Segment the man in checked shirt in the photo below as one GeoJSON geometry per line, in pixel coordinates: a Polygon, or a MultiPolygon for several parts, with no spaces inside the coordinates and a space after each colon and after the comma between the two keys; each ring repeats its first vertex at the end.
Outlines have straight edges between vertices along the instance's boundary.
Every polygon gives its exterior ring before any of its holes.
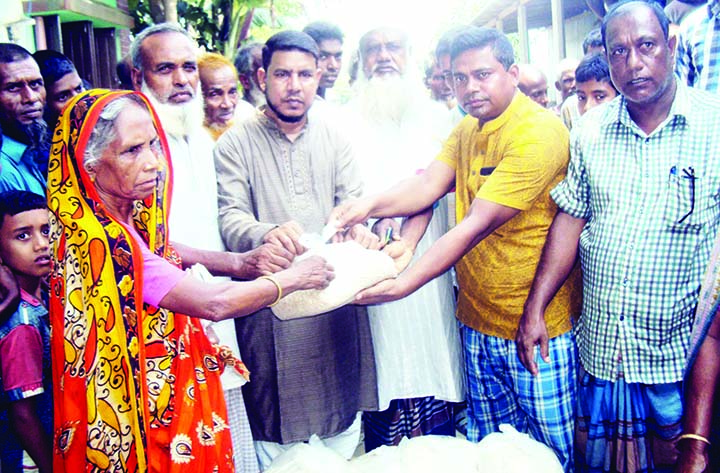
{"type": "Polygon", "coordinates": [[[585,113],[571,136],[571,159],[566,178],[550,193],[560,209],[551,227],[517,335],[518,351],[527,369],[536,371],[535,345],[546,358],[545,307],[565,279],[579,253],[584,278],[583,309],[576,328],[581,367],[576,445],[578,471],[668,471],[675,462],[677,442],[682,449],[697,441],[694,435],[681,434],[681,385],[690,331],[703,273],[720,223],[720,156],[717,151],[720,144],[720,101],[717,96],[684,86],[673,77],[673,56],[677,39],[668,36],[668,19],[656,4],[634,1],[616,4],[603,19],[602,30],[612,80],[622,96],[585,113]]]}

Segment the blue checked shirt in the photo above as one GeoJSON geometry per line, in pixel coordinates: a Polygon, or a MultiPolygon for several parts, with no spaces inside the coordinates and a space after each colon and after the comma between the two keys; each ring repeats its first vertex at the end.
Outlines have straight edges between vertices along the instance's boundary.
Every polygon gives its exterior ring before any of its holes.
{"type": "Polygon", "coordinates": [[[720,0],[711,0],[708,5],[699,8],[688,15],[681,23],[676,58],[676,73],[682,82],[690,86],[716,93],[720,92],[720,0]]]}
{"type": "Polygon", "coordinates": [[[615,381],[620,356],[626,381],[653,384],[675,382],[682,379],[691,326],[701,281],[720,222],[720,96],[679,85],[668,119],[648,136],[630,119],[623,96],[587,112],[571,134],[571,159],[566,177],[550,194],[560,208],[570,215],[587,221],[581,234],[579,251],[583,274],[583,307],[576,334],[581,364],[591,375],[615,381]]]}

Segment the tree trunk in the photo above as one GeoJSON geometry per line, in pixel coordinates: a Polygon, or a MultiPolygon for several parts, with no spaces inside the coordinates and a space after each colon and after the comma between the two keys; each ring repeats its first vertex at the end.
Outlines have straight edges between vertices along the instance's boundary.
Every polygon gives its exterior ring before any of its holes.
{"type": "Polygon", "coordinates": [[[177,4],[177,0],[163,0],[165,8],[165,21],[174,23],[178,23],[177,4]]]}

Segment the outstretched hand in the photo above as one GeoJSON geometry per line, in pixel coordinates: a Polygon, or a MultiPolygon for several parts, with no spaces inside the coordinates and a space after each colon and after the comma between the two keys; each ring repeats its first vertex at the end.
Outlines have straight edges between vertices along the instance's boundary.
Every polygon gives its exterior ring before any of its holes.
{"type": "Polygon", "coordinates": [[[277,245],[266,243],[244,254],[243,256],[241,273],[246,276],[245,279],[253,279],[263,275],[271,274],[289,268],[294,258],[294,254],[288,251],[283,247],[277,245]]]}
{"type": "Polygon", "coordinates": [[[364,224],[368,219],[372,210],[371,203],[368,198],[360,198],[362,199],[349,200],[339,205],[332,210],[328,219],[329,222],[337,222],[337,227],[342,228],[348,228],[358,224],[364,224]]]}
{"type": "Polygon", "coordinates": [[[355,224],[342,236],[343,241],[354,241],[361,245],[364,248],[372,250],[376,250],[380,248],[380,239],[368,228],[362,224],[355,224]]]}
{"type": "Polygon", "coordinates": [[[414,252],[413,248],[403,239],[397,239],[383,247],[383,252],[390,256],[393,260],[396,272],[398,274],[402,273],[408,266],[413,258],[414,252]]]}
{"type": "Polygon", "coordinates": [[[306,249],[299,241],[300,237],[303,233],[303,230],[299,223],[293,221],[289,221],[271,230],[264,235],[263,239],[263,243],[268,243],[282,247],[294,255],[299,255],[306,251],[306,249]]]}
{"type": "Polygon", "coordinates": [[[319,256],[311,256],[298,262],[286,271],[287,275],[294,281],[298,290],[317,289],[325,289],[335,277],[334,268],[323,258],[319,256]]]}
{"type": "Polygon", "coordinates": [[[381,281],[373,286],[362,291],[356,295],[355,304],[366,305],[377,304],[401,299],[409,294],[408,289],[404,287],[403,283],[398,277],[381,281]]]}

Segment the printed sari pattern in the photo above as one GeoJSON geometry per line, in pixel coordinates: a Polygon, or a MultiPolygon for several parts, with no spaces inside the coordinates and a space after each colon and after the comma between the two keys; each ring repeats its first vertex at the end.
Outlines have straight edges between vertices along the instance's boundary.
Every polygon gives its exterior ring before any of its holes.
{"type": "MultiPolygon", "coordinates": [[[[107,211],[82,163],[88,138],[105,104],[131,92],[94,90],[73,98],[54,133],[49,165],[48,185],[53,263],[50,304],[55,411],[54,472],[104,471],[125,472],[233,471],[231,443],[220,379],[221,368],[216,351],[202,331],[199,320],[142,303],[142,257],[140,248],[124,226],[107,211]]],[[[172,181],[172,165],[168,159],[153,194],[135,204],[133,216],[135,227],[153,252],[177,265],[181,262],[167,240],[167,214],[169,210],[172,181]]],[[[151,112],[166,158],[169,154],[167,143],[153,109],[142,94],[137,94],[151,112]]]]}

